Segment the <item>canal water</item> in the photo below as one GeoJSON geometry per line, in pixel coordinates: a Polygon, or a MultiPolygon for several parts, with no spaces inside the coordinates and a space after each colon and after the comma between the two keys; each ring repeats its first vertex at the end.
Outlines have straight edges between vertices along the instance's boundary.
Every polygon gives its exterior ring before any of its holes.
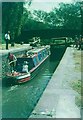
{"type": "Polygon", "coordinates": [[[56,54],[56,52],[53,52],[53,53],[42,68],[39,72],[37,76],[32,80],[24,84],[19,85],[9,86],[10,87],[4,86],[2,89],[2,117],[5,118],[28,118],[30,115],[32,111],[36,105],[39,99],[43,93],[52,76],[52,75],[60,61],[61,58],[64,52],[61,50],[62,51],[58,52],[59,55],[56,54]],[[58,56],[60,57],[57,57],[58,56]]]}

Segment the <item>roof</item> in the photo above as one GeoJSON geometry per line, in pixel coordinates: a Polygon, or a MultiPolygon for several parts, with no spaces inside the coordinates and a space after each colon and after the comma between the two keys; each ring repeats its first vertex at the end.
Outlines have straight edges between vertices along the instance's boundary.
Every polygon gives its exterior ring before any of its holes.
{"type": "Polygon", "coordinates": [[[29,52],[33,53],[37,53],[43,50],[48,47],[51,48],[48,46],[43,46],[40,48],[37,47],[27,52],[29,53],[29,52]]]}

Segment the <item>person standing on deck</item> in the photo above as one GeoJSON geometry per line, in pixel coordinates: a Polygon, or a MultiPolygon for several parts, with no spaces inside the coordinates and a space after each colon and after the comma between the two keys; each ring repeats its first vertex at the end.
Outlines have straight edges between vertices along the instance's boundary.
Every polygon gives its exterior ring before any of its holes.
{"type": "Polygon", "coordinates": [[[10,31],[8,31],[5,35],[6,47],[7,51],[8,49],[8,44],[10,40],[10,31]]]}
{"type": "Polygon", "coordinates": [[[16,56],[9,52],[8,55],[9,64],[11,68],[11,72],[14,72],[17,59],[16,56]]]}

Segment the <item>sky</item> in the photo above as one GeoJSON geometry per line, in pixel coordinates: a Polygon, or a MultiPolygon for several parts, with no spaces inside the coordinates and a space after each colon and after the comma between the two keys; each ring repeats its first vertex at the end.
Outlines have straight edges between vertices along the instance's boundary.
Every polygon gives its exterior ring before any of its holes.
{"type": "MultiPolygon", "coordinates": [[[[53,8],[58,6],[58,4],[62,2],[67,3],[72,3],[73,1],[77,1],[75,0],[32,0],[32,3],[30,7],[29,8],[30,11],[37,10],[43,10],[47,12],[50,12],[53,8]]],[[[79,0],[79,1],[80,1],[81,0],[79,0]]]]}

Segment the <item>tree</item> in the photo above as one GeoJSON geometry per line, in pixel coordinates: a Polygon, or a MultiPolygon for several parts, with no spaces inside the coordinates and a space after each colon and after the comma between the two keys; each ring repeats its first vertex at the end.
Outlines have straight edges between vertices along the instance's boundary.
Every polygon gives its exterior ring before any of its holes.
{"type": "Polygon", "coordinates": [[[20,34],[21,30],[22,21],[23,7],[23,2],[17,2],[19,3],[15,2],[14,3],[12,2],[3,2],[2,5],[2,22],[3,20],[2,25],[2,30],[4,34],[6,31],[10,31],[11,33],[12,38],[11,39],[13,40],[20,34]]]}
{"type": "Polygon", "coordinates": [[[58,9],[54,9],[53,11],[55,12],[58,23],[59,24],[55,24],[58,25],[58,27],[61,27],[67,29],[80,29],[81,25],[81,20],[80,9],[80,5],[77,1],[75,4],[68,4],[60,3],[60,4],[58,9]]]}
{"type": "Polygon", "coordinates": [[[79,2],[74,3],[76,2],[73,3],[71,4],[60,3],[58,8],[54,8],[50,13],[48,13],[44,11],[38,10],[34,10],[33,14],[34,18],[35,21],[39,21],[43,23],[42,24],[46,25],[48,29],[49,28],[57,28],[72,29],[79,29],[80,31],[81,25],[81,19],[80,10],[80,6],[79,2]]]}

